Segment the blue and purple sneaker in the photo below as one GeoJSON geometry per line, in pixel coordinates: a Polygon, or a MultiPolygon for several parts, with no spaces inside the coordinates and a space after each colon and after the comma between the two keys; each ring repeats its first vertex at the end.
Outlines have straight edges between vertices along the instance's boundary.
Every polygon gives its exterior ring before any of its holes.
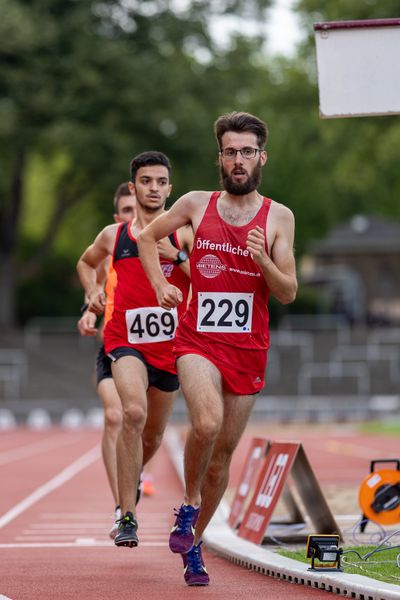
{"type": "Polygon", "coordinates": [[[179,510],[173,509],[176,517],[175,523],[171,531],[169,539],[169,546],[171,551],[175,553],[185,554],[192,549],[194,542],[195,526],[200,512],[200,508],[197,509],[190,505],[182,504],[179,510]]]}
{"type": "Polygon", "coordinates": [[[202,557],[201,547],[202,541],[198,545],[194,545],[190,551],[182,555],[182,558],[184,566],[184,577],[185,581],[188,586],[205,586],[209,584],[209,576],[202,557]]]}

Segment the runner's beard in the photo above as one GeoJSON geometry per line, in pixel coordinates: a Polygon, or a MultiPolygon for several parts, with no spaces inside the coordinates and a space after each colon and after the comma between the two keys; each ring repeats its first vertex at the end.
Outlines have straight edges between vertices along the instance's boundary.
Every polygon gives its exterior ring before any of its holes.
{"type": "Polygon", "coordinates": [[[220,165],[220,182],[222,186],[229,194],[234,195],[240,196],[248,194],[256,190],[260,186],[262,173],[261,168],[261,162],[259,161],[252,172],[248,177],[247,180],[242,183],[235,183],[230,175],[226,171],[222,165],[220,165]]]}

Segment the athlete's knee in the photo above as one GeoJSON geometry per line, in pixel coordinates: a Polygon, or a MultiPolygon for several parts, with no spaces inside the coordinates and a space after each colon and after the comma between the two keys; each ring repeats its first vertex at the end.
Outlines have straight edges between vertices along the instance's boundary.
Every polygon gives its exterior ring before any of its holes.
{"type": "Polygon", "coordinates": [[[143,431],[146,419],[146,412],[144,407],[135,404],[131,404],[123,410],[123,429],[134,430],[141,432],[143,431]]]}
{"type": "Polygon", "coordinates": [[[122,423],[122,408],[112,407],[114,408],[109,408],[105,409],[104,414],[104,425],[105,429],[111,432],[117,432],[121,429],[122,423]]]}
{"type": "Polygon", "coordinates": [[[197,422],[192,422],[192,431],[194,435],[198,440],[204,444],[213,444],[215,441],[220,431],[222,424],[222,418],[210,415],[209,416],[205,416],[197,422]]]}

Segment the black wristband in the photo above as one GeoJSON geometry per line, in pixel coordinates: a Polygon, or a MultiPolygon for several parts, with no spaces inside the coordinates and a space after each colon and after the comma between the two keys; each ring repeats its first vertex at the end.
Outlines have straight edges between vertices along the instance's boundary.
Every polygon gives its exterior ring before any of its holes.
{"type": "Polygon", "coordinates": [[[88,309],[89,305],[88,303],[84,303],[80,308],[80,312],[83,314],[88,309]]]}

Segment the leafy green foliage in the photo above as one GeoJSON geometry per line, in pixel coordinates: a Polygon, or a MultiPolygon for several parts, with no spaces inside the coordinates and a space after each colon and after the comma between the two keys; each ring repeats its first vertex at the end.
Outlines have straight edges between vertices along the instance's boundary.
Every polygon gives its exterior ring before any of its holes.
{"type": "MultiPolygon", "coordinates": [[[[211,127],[218,115],[230,110],[245,110],[257,114],[270,124],[269,161],[264,171],[262,192],[290,207],[296,215],[296,251],[299,259],[314,238],[321,238],[334,225],[359,211],[400,219],[400,172],[397,166],[400,130],[397,117],[320,121],[318,113],[318,96],[312,23],[318,20],[396,16],[397,4],[394,0],[323,3],[312,0],[299,0],[296,5],[308,37],[293,59],[265,55],[262,35],[235,34],[224,47],[210,33],[210,22],[217,17],[222,31],[231,16],[260,24],[267,16],[271,0],[191,0],[183,9],[171,0],[149,0],[127,3],[117,0],[0,0],[0,34],[3,41],[0,50],[0,143],[2,158],[2,176],[0,180],[0,257],[3,263],[16,260],[16,278],[22,286],[52,286],[43,275],[51,261],[50,256],[62,256],[74,274],[75,261],[97,232],[112,219],[112,197],[119,182],[128,180],[130,158],[143,150],[158,149],[169,154],[173,165],[173,200],[190,189],[217,189],[216,145],[211,127]]],[[[4,323],[13,321],[12,307],[0,316],[4,323]]],[[[64,311],[62,299],[52,306],[52,314],[64,311]]],[[[0,269],[0,291],[11,285],[3,280],[0,269]]],[[[32,316],[38,311],[33,301],[30,308],[32,316]]]]}

